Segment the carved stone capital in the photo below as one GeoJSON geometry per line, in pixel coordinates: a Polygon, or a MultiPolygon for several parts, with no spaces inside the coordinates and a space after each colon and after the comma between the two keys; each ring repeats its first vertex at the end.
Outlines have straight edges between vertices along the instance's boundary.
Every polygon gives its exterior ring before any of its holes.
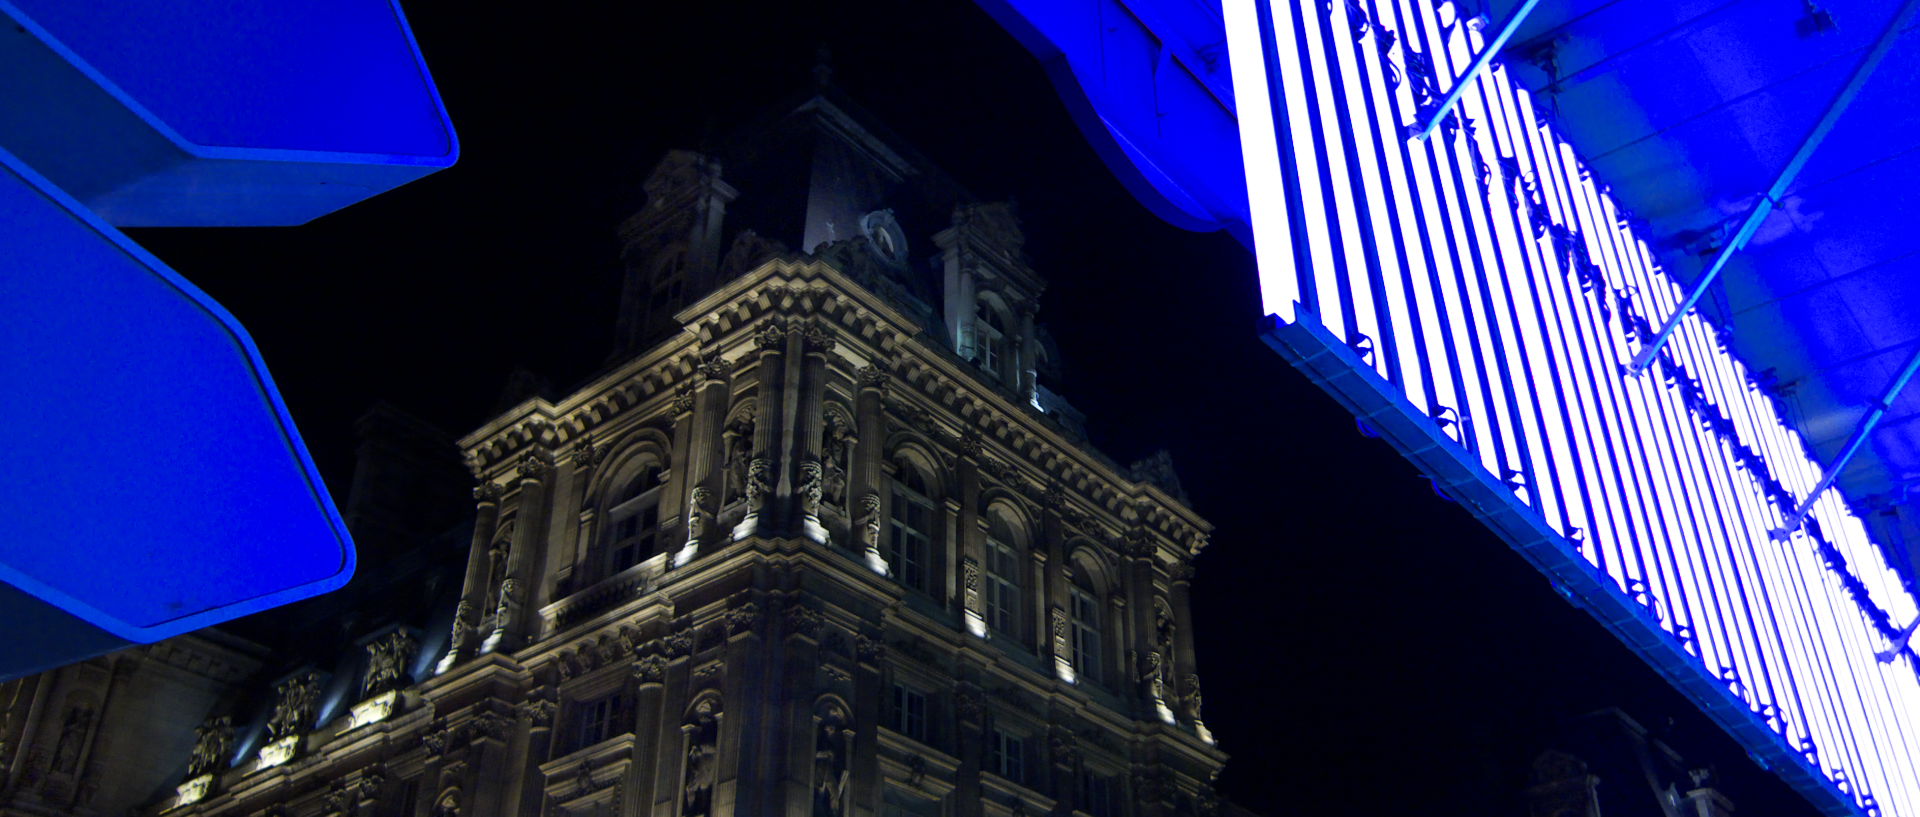
{"type": "Polygon", "coordinates": [[[891,376],[885,369],[877,365],[858,368],[856,376],[859,387],[863,389],[873,389],[885,393],[889,388],[891,376]]]}
{"type": "Polygon", "coordinates": [[[606,450],[598,448],[591,437],[586,437],[581,439],[574,449],[571,455],[571,461],[577,469],[590,470],[604,460],[606,450]]]}
{"type": "Polygon", "coordinates": [[[864,662],[877,663],[884,657],[886,650],[886,644],[878,638],[865,635],[855,635],[855,645],[857,657],[864,662]]]}
{"type": "Polygon", "coordinates": [[[636,662],[634,672],[635,679],[643,683],[655,683],[663,680],[667,662],[663,656],[656,654],[651,654],[641,658],[636,662]]]}
{"type": "Polygon", "coordinates": [[[729,635],[735,635],[751,630],[759,619],[759,611],[757,605],[751,601],[745,601],[726,611],[723,615],[724,627],[729,635]]]}
{"type": "Polygon", "coordinates": [[[724,382],[731,374],[734,367],[733,363],[725,360],[719,351],[712,351],[702,356],[696,367],[696,372],[700,377],[703,384],[709,382],[724,382]]]}
{"type": "Polygon", "coordinates": [[[530,451],[521,458],[516,467],[517,473],[522,480],[532,481],[542,479],[549,474],[552,468],[551,458],[542,451],[530,451]]]}
{"type": "Polygon", "coordinates": [[[478,483],[474,488],[472,494],[474,499],[481,504],[497,503],[503,492],[501,486],[489,480],[478,483]]]}
{"type": "Polygon", "coordinates": [[[670,406],[674,416],[689,414],[694,411],[696,400],[696,389],[690,384],[682,384],[671,401],[670,406]]]}
{"type": "Polygon", "coordinates": [[[787,328],[777,323],[767,322],[754,334],[754,341],[757,349],[763,353],[780,353],[785,351],[787,328]]]}
{"type": "Polygon", "coordinates": [[[837,346],[837,341],[824,324],[818,321],[809,321],[801,329],[806,351],[813,353],[830,354],[837,346]]]}
{"type": "Polygon", "coordinates": [[[789,601],[785,611],[785,626],[788,633],[816,639],[823,624],[823,617],[819,613],[796,598],[789,601]]]}

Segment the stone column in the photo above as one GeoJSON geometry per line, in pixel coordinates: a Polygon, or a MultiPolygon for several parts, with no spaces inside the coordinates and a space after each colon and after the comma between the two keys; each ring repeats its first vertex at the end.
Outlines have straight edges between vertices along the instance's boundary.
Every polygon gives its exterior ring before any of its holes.
{"type": "Polygon", "coordinates": [[[1174,671],[1169,663],[1173,657],[1165,654],[1157,639],[1155,616],[1157,594],[1154,585],[1154,547],[1150,539],[1145,539],[1137,532],[1130,533],[1123,549],[1128,556],[1128,591],[1135,602],[1132,607],[1131,628],[1134,637],[1128,645],[1135,659],[1127,669],[1134,681],[1130,685],[1134,697],[1148,707],[1160,712],[1162,701],[1154,696],[1150,675],[1154,671],[1151,662],[1158,659],[1163,699],[1165,685],[1173,681],[1174,671]]]}
{"type": "Polygon", "coordinates": [[[959,602],[966,628],[975,635],[985,637],[987,633],[984,602],[980,586],[986,561],[984,539],[980,529],[979,508],[980,482],[978,472],[984,445],[977,433],[967,430],[960,440],[960,456],[956,462],[955,478],[958,503],[957,537],[952,547],[958,552],[949,561],[957,566],[961,579],[959,602]]]}
{"type": "Polygon", "coordinates": [[[517,754],[521,759],[521,771],[519,776],[518,814],[538,814],[544,797],[543,776],[538,768],[553,755],[554,721],[557,711],[557,702],[547,693],[536,692],[534,696],[515,707],[520,720],[525,726],[521,749],[517,754]]]}
{"type": "Polygon", "coordinates": [[[747,513],[731,534],[736,541],[760,532],[761,526],[775,524],[772,507],[776,486],[773,479],[776,447],[782,438],[778,431],[783,415],[787,329],[779,324],[768,322],[754,335],[758,353],[758,406],[752,453],[744,488],[747,513]]]}
{"type": "Polygon", "coordinates": [[[685,497],[680,507],[685,537],[684,543],[672,560],[674,566],[682,566],[692,560],[702,548],[711,550],[724,538],[711,529],[711,522],[723,501],[725,474],[720,464],[724,456],[722,428],[725,421],[729,391],[726,387],[732,367],[715,352],[705,356],[697,368],[693,391],[678,396],[673,404],[676,454],[675,478],[668,495],[676,502],[685,497]]]}
{"type": "Polygon", "coordinates": [[[848,495],[852,500],[853,536],[869,568],[882,575],[888,575],[890,570],[878,548],[883,523],[880,517],[882,506],[880,495],[885,489],[881,475],[881,463],[886,434],[884,404],[890,376],[876,363],[875,367],[861,368],[858,373],[859,390],[855,408],[855,420],[859,442],[855,447],[849,473],[848,495]]]}
{"type": "Polygon", "coordinates": [[[441,673],[474,654],[478,639],[474,630],[481,612],[478,608],[485,602],[489,567],[488,552],[498,523],[500,487],[491,481],[483,481],[472,491],[476,502],[476,518],[461,596],[455,611],[448,651],[436,667],[436,674],[441,673]]]}
{"type": "Polygon", "coordinates": [[[802,330],[803,359],[797,390],[797,413],[794,439],[792,443],[795,482],[802,532],[815,542],[826,544],[829,536],[819,520],[824,482],[823,450],[824,398],[827,385],[827,359],[838,343],[824,323],[817,319],[807,323],[802,330]]]}
{"type": "Polygon", "coordinates": [[[630,800],[641,815],[650,815],[657,800],[656,787],[659,783],[657,770],[668,765],[667,753],[677,750],[677,746],[664,743],[662,724],[676,722],[679,713],[666,711],[664,704],[664,680],[667,663],[664,657],[654,653],[641,656],[632,664],[635,687],[634,719],[628,726],[636,735],[635,790],[630,800]]]}
{"type": "Polygon", "coordinates": [[[514,542],[508,562],[507,576],[500,591],[495,630],[482,647],[483,651],[512,651],[524,643],[535,582],[536,551],[542,543],[546,512],[545,482],[553,469],[549,456],[536,450],[527,454],[518,466],[519,482],[514,542]]]}
{"type": "Polygon", "coordinates": [[[882,670],[885,657],[885,646],[877,633],[871,636],[855,636],[854,652],[857,663],[854,673],[854,749],[851,770],[851,808],[849,817],[872,817],[881,813],[882,786],[880,781],[878,732],[882,709],[889,691],[883,684],[882,670]]]}
{"type": "Polygon", "coordinates": [[[952,800],[955,806],[955,817],[978,817],[984,813],[980,775],[987,754],[983,692],[971,683],[961,682],[955,686],[954,699],[958,724],[957,745],[958,766],[952,800]]]}
{"type": "Polygon", "coordinates": [[[1214,741],[1202,718],[1200,684],[1194,658],[1190,588],[1194,573],[1192,564],[1183,563],[1173,570],[1171,586],[1172,605],[1175,618],[1175,667],[1178,674],[1178,694],[1180,705],[1176,707],[1191,722],[1199,736],[1209,744],[1214,741]]]}

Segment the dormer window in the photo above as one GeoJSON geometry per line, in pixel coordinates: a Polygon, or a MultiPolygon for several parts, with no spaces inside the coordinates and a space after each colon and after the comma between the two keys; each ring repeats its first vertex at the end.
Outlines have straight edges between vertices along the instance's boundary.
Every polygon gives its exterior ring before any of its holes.
{"type": "Polygon", "coordinates": [[[1000,372],[1003,358],[1006,351],[1006,332],[1004,322],[997,311],[984,301],[978,304],[975,327],[975,361],[983,368],[997,376],[1000,372]]]}
{"type": "Polygon", "coordinates": [[[659,544],[659,502],[662,490],[659,467],[648,466],[628,484],[607,513],[608,527],[607,562],[602,566],[603,576],[617,573],[655,554],[659,544]]]}

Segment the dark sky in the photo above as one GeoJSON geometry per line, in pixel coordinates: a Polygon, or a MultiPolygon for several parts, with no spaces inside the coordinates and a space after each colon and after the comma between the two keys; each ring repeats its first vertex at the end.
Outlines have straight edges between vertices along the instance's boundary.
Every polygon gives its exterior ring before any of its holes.
{"type": "Polygon", "coordinates": [[[818,46],[832,48],[835,82],[982,198],[1019,200],[1034,266],[1051,281],[1040,315],[1058,338],[1068,370],[1063,392],[1088,415],[1095,444],[1122,462],[1168,447],[1198,509],[1218,526],[1196,584],[1197,635],[1209,723],[1233,758],[1220,782],[1227,795],[1267,815],[1519,815],[1528,762],[1568,717],[1619,705],[1703,765],[1716,765],[1742,816],[1812,814],[1805,803],[1760,771],[1664,683],[1462,511],[1434,495],[1414,470],[1256,340],[1257,301],[1250,254],[1227,235],[1185,233],[1157,221],[1116,183],[1076,132],[1036,61],[970,2],[704,3],[694,12],[644,2],[610,13],[593,4],[509,4],[408,0],[404,5],[463,143],[459,166],[297,229],[138,231],[135,237],[213,295],[250,328],[336,497],[349,483],[353,419],[376,400],[387,400],[460,436],[488,418],[510,370],[525,365],[566,389],[597,369],[610,349],[618,277],[614,226],[641,201],[639,181],[666,148],[697,147],[805,84],[818,46]]]}

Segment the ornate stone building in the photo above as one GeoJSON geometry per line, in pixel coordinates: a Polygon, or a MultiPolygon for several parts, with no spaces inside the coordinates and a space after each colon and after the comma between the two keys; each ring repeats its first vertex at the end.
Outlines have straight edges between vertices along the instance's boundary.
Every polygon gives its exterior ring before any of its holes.
{"type": "Polygon", "coordinates": [[[1204,817],[1226,811],[1210,784],[1225,760],[1204,726],[1189,603],[1193,561],[1209,527],[1187,506],[1164,456],[1124,469],[1087,446],[1078,415],[1047,387],[1058,359],[1035,313],[1044,281],[1026,262],[1014,207],[976,201],[830,91],[818,92],[725,150],[726,163],[684,150],[668,154],[646,182],[647,205],[621,227],[627,268],[614,365],[561,399],[530,396],[456,443],[476,479],[470,535],[458,549],[424,534],[413,552],[461,554],[450,581],[388,582],[387,614],[340,619],[347,658],[308,649],[301,664],[216,633],[98,660],[8,685],[5,814],[97,813],[131,803],[141,812],[189,815],[418,815],[925,817],[1204,817]],[[168,701],[163,718],[129,707],[115,720],[115,693],[168,701]],[[115,673],[171,685],[164,690],[113,692],[115,673]]]}

